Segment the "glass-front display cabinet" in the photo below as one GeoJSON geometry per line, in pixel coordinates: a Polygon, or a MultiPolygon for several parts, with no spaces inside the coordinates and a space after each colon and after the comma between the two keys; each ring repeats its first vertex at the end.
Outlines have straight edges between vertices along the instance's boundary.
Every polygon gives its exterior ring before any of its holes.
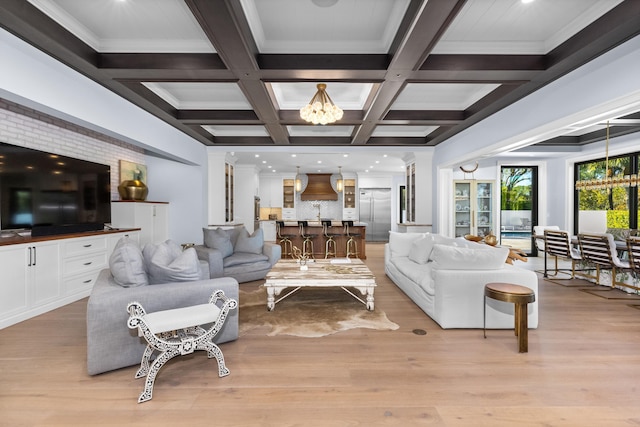
{"type": "Polygon", "coordinates": [[[491,234],[495,234],[494,211],[494,195],[495,181],[471,180],[462,180],[458,181],[454,181],[454,190],[455,194],[454,199],[454,215],[455,237],[460,237],[469,234],[482,237],[491,234]]]}

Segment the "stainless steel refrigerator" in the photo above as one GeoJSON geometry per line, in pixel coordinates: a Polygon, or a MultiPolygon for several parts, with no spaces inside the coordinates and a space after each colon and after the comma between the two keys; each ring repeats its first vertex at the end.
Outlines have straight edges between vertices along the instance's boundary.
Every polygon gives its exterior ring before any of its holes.
{"type": "Polygon", "coordinates": [[[366,241],[388,241],[391,224],[391,190],[388,188],[361,188],[359,197],[360,215],[360,222],[366,223],[366,241]]]}

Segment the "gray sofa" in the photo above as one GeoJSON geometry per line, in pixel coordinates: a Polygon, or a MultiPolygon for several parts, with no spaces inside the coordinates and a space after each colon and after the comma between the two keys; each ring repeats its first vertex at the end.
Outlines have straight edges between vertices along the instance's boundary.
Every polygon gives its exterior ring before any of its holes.
{"type": "MultiPolygon", "coordinates": [[[[142,251],[136,242],[124,236],[117,243],[109,260],[109,268],[101,271],[94,285],[87,304],[87,371],[91,375],[139,364],[147,343],[126,325],[129,315],[126,308],[129,303],[137,300],[149,313],[207,303],[214,290],[222,290],[227,297],[238,300],[238,282],[232,278],[208,279],[208,266],[198,259],[193,249],[182,250],[178,244],[170,240],[160,244],[147,244],[142,251]]],[[[214,340],[217,344],[238,339],[238,310],[231,310],[224,325],[214,340]]]]}
{"type": "MultiPolygon", "coordinates": [[[[99,275],[88,301],[87,308],[87,369],[90,376],[125,367],[139,364],[147,343],[142,337],[138,337],[136,330],[132,330],[127,327],[128,314],[126,310],[127,304],[137,300],[149,312],[178,308],[206,303],[213,292],[218,289],[223,290],[226,296],[238,300],[238,282],[232,278],[223,278],[132,287],[122,287],[116,283],[109,269],[103,269],[99,275]]],[[[231,310],[223,328],[213,340],[217,343],[222,343],[238,339],[238,310],[231,310]]]]}
{"type": "Polygon", "coordinates": [[[211,278],[224,277],[231,277],[242,283],[263,279],[273,266],[281,257],[281,245],[270,242],[264,242],[261,228],[257,230],[250,236],[243,225],[227,229],[203,229],[204,239],[204,244],[194,246],[199,259],[207,262],[209,267],[209,274],[211,278]]]}

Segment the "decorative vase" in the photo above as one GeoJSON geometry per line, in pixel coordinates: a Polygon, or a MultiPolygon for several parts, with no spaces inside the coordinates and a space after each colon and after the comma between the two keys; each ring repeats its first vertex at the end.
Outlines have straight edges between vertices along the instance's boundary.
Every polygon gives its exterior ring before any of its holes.
{"type": "Polygon", "coordinates": [[[121,183],[118,187],[118,191],[120,196],[122,200],[132,200],[143,201],[146,199],[148,192],[148,188],[142,181],[138,180],[126,180],[121,183]]]}

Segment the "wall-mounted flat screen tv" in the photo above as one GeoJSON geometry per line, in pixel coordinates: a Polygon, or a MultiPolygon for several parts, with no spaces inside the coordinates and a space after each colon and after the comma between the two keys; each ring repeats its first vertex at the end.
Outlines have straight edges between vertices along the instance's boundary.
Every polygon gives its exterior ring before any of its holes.
{"type": "Polygon", "coordinates": [[[71,233],[100,230],[104,229],[104,224],[111,222],[110,166],[13,145],[0,142],[0,229],[5,230],[17,230],[30,229],[33,236],[71,233]]]}

